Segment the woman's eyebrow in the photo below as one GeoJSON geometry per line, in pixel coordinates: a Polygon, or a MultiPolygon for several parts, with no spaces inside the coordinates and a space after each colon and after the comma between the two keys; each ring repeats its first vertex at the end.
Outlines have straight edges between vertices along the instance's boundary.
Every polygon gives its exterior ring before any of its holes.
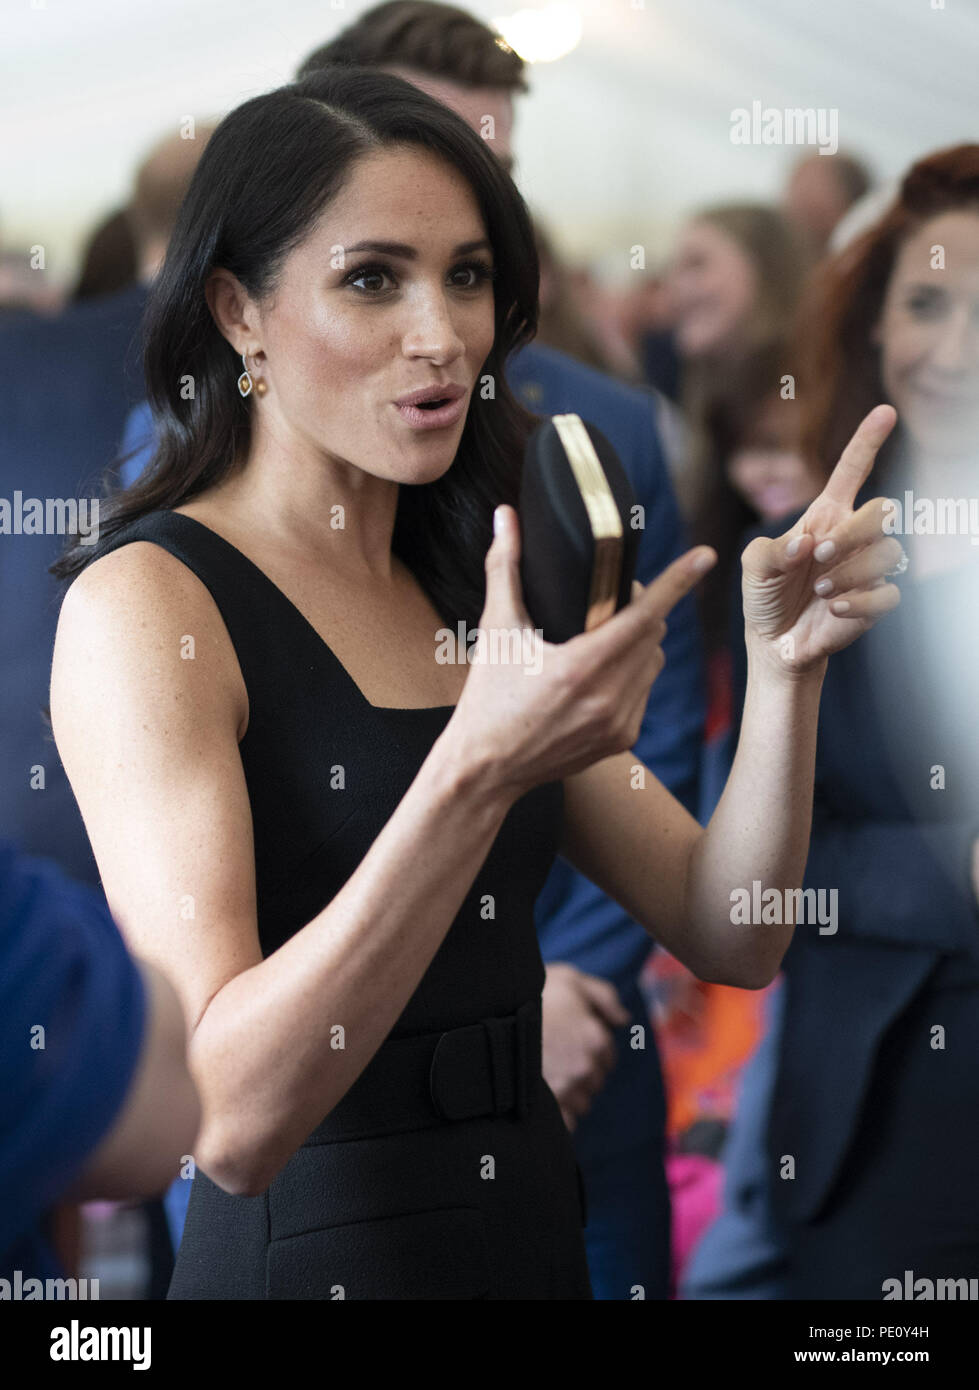
{"type": "MultiPolygon", "coordinates": [[[[366,251],[398,257],[410,260],[417,259],[418,253],[414,247],[396,242],[367,240],[345,248],[348,253],[366,251]]],[[[462,243],[455,247],[451,255],[455,257],[481,249],[491,249],[491,244],[487,238],[462,243]]]]}

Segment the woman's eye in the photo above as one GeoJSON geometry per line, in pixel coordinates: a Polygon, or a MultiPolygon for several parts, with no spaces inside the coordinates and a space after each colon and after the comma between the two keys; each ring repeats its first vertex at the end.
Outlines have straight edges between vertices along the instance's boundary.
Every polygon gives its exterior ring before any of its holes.
{"type": "Polygon", "coordinates": [[[920,317],[936,317],[945,310],[944,295],[931,291],[925,291],[910,295],[907,301],[908,309],[914,314],[920,317]]]}
{"type": "Polygon", "coordinates": [[[495,268],[482,261],[471,261],[459,266],[451,273],[455,276],[460,274],[469,275],[473,278],[458,287],[462,288],[471,289],[477,288],[487,281],[492,281],[496,276],[495,268]]]}
{"type": "MultiPolygon", "coordinates": [[[[389,267],[381,265],[369,265],[357,269],[348,276],[345,283],[358,287],[361,293],[371,297],[376,297],[385,292],[386,287],[377,283],[386,279],[393,281],[393,274],[389,267]],[[361,286],[360,282],[373,282],[375,283],[361,286]]],[[[454,288],[469,290],[478,288],[485,282],[493,280],[496,275],[496,269],[483,262],[475,261],[458,265],[449,274],[454,288]],[[464,279],[455,277],[469,277],[464,279]]]]}
{"type": "MultiPolygon", "coordinates": [[[[365,266],[352,273],[347,279],[346,283],[353,285],[362,280],[377,280],[385,278],[389,275],[387,268],[380,266],[365,266]]],[[[363,292],[370,294],[379,293],[377,289],[367,289],[363,292]]]]}

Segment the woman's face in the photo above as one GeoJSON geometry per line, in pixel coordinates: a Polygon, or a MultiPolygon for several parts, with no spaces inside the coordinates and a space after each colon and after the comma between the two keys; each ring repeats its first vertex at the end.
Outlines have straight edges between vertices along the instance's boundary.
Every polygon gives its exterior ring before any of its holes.
{"type": "Polygon", "coordinates": [[[353,168],[346,185],[322,215],[308,237],[286,257],[276,289],[259,306],[256,333],[263,350],[254,360],[269,389],[259,402],[262,426],[286,451],[324,455],[382,478],[412,484],[434,481],[451,466],[463,431],[473,387],[494,341],[494,294],[487,272],[494,263],[476,196],[461,173],[429,152],[402,146],[364,156],[353,168]],[[422,429],[395,403],[406,394],[433,386],[461,386],[465,392],[451,422],[422,429]],[[362,243],[395,243],[384,247],[362,243]]]}
{"type": "Polygon", "coordinates": [[[959,458],[979,450],[979,212],[961,210],[945,213],[928,221],[902,245],[896,258],[874,337],[881,349],[882,378],[887,395],[918,448],[927,456],[959,458]],[[939,248],[943,248],[944,268],[934,268],[939,248]]]}
{"type": "Polygon", "coordinates": [[[737,242],[718,227],[708,222],[693,222],[683,230],[667,280],[667,290],[673,314],[677,347],[683,357],[695,357],[727,349],[736,341],[739,330],[750,312],[757,290],[757,275],[752,262],[737,242]]]}
{"type": "Polygon", "coordinates": [[[798,448],[797,402],[783,400],[776,394],[761,406],[746,439],[731,455],[726,465],[730,485],[763,520],[774,520],[806,507],[820,491],[819,484],[811,475],[798,448]]]}

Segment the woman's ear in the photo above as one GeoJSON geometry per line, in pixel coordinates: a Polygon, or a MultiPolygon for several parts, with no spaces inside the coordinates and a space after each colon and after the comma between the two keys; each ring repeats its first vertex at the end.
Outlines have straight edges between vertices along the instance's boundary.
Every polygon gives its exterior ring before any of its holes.
{"type": "Polygon", "coordinates": [[[256,340],[257,317],[254,304],[236,277],[227,269],[219,267],[212,271],[205,285],[205,297],[212,316],[218,329],[239,356],[246,351],[254,354],[255,349],[251,346],[256,340]]]}

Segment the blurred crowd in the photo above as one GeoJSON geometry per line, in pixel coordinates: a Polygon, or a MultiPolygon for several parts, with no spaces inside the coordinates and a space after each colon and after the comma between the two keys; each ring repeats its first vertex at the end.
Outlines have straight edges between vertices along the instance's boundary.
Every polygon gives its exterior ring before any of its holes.
{"type": "MultiPolygon", "coordinates": [[[[839,891],[838,922],[829,934],[800,928],[779,981],[760,993],[700,982],[661,949],[650,950],[636,977],[655,1037],[666,1097],[658,1142],[672,1204],[669,1295],[696,1298],[861,1297],[861,1267],[936,1270],[951,1277],[979,1273],[979,1199],[969,1161],[979,1129],[974,1045],[979,1041],[979,889],[975,623],[979,536],[921,529],[900,535],[910,561],[899,627],[832,660],[823,695],[809,886],[839,891]],[[793,1182],[777,1178],[786,1154],[797,1164],[793,1182]],[[927,1030],[938,1024],[952,1043],[936,1049],[927,1030]]],[[[746,677],[740,622],[740,553],[752,535],[781,535],[819,493],[852,431],[874,403],[891,401],[900,417],[865,496],[975,499],[979,464],[979,145],[950,141],[882,188],[864,151],[786,158],[783,183],[769,201],[705,203],[684,220],[663,263],[611,282],[563,257],[553,228],[534,220],[541,267],[539,345],[642,399],[678,506],[674,549],[706,541],[721,559],[700,589],[688,709],[699,710],[696,769],[686,802],[704,824],[720,797],[735,749],[746,677]]],[[[140,323],[194,168],[214,126],[200,120],[193,139],[166,133],[134,172],[131,197],[93,228],[74,287],[62,296],[28,266],[27,248],[4,246],[0,266],[0,495],[69,498],[131,483],[152,453],[139,350],[140,323]]],[[[0,653],[5,672],[0,735],[3,920],[34,921],[32,960],[47,932],[67,975],[65,922],[103,909],[97,872],[43,717],[59,592],[48,571],[59,545],[0,535],[0,653]]],[[[79,1188],[69,1202],[53,1174],[43,1193],[45,1236],[62,1269],[88,1268],[122,1213],[142,1215],[126,1248],[135,1260],[119,1291],[163,1297],[179,1233],[180,1201],[159,1202],[150,1158],[132,1157],[131,1185],[79,1188]]],[[[78,1101],[99,1111],[104,1132],[126,1086],[98,1075],[78,1101]]],[[[431,66],[429,87],[492,88],[493,80],[431,66]]],[[[530,372],[523,399],[546,414],[547,392],[530,372]]],[[[5,1184],[30,1182],[15,1165],[5,1184]]]]}

